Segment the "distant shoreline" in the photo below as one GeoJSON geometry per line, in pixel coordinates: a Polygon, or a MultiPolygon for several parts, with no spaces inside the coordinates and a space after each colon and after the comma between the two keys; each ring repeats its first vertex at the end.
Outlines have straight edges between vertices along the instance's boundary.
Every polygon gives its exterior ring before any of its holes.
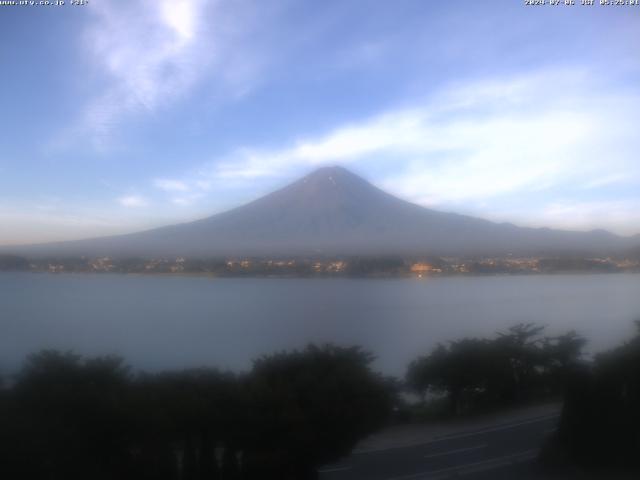
{"type": "Polygon", "coordinates": [[[32,258],[0,254],[0,271],[19,271],[61,273],[121,273],[145,275],[179,275],[239,278],[245,277],[268,278],[426,278],[445,276],[500,276],[569,273],[640,273],[640,258],[584,257],[450,257],[426,256],[419,257],[383,256],[306,257],[276,258],[255,257],[235,258],[213,258],[207,259],[182,257],[164,258],[61,257],[32,258]]]}
{"type": "Polygon", "coordinates": [[[465,278],[490,278],[515,277],[572,276],[590,275],[599,276],[624,275],[640,275],[640,271],[582,271],[578,270],[570,271],[539,272],[501,273],[448,273],[428,275],[420,277],[415,275],[405,274],[347,275],[310,274],[304,275],[284,274],[280,275],[274,274],[225,274],[189,272],[170,273],[148,272],[98,272],[90,271],[86,272],[70,271],[55,272],[28,270],[0,270],[0,274],[14,274],[18,273],[53,276],[119,276],[161,278],[197,278],[220,279],[271,279],[332,280],[338,279],[355,280],[365,279],[384,280],[394,279],[401,280],[427,281],[436,279],[465,278]]]}

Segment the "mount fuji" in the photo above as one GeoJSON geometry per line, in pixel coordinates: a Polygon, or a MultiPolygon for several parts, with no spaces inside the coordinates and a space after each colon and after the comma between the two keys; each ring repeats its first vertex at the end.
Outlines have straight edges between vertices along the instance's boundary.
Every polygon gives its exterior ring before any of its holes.
{"type": "Polygon", "coordinates": [[[196,221],[157,228],[137,233],[83,240],[4,248],[18,254],[28,255],[176,257],[339,255],[426,255],[454,256],[471,255],[549,255],[572,254],[579,255],[612,254],[640,245],[640,237],[623,237],[601,230],[585,232],[520,227],[506,223],[497,223],[473,217],[429,209],[397,198],[342,167],[323,167],[283,188],[242,206],[196,221]]]}

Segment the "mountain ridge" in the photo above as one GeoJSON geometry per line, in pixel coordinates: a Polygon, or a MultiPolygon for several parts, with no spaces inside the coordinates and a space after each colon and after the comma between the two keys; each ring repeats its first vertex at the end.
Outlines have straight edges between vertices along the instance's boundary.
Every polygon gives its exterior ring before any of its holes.
{"type": "Polygon", "coordinates": [[[522,227],[509,223],[498,223],[470,216],[433,210],[396,198],[341,166],[320,168],[284,187],[243,205],[199,220],[160,227],[140,232],[81,240],[1,248],[12,253],[36,255],[125,256],[179,256],[202,257],[229,256],[260,256],[385,254],[419,255],[498,255],[583,254],[610,254],[639,245],[640,237],[621,237],[604,230],[593,230],[588,232],[522,227]]]}

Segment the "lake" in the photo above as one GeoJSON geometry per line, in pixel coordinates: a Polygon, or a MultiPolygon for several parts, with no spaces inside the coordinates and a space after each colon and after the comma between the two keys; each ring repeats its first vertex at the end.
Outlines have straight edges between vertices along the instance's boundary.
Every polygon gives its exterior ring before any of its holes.
{"type": "Polygon", "coordinates": [[[426,279],[335,279],[224,278],[101,274],[66,274],[0,273],[0,371],[16,370],[26,355],[43,348],[71,349],[82,354],[119,354],[136,368],[151,370],[209,365],[236,370],[248,369],[256,355],[302,346],[309,342],[362,345],[377,355],[375,367],[387,374],[402,375],[409,361],[441,342],[466,336],[491,335],[518,322],[538,322],[548,325],[550,335],[573,329],[589,338],[588,351],[596,352],[618,344],[634,333],[633,320],[640,318],[640,275],[576,275],[430,278],[426,279]]]}

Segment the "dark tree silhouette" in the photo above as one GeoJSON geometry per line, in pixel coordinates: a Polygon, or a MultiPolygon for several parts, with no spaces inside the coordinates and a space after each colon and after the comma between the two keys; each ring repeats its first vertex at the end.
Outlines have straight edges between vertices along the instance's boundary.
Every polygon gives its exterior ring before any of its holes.
{"type": "Polygon", "coordinates": [[[120,359],[113,357],[86,359],[72,353],[44,351],[29,357],[10,388],[0,390],[0,475],[4,478],[130,480],[209,480],[298,479],[314,478],[319,465],[348,454],[358,440],[382,424],[390,410],[391,398],[386,382],[370,369],[371,355],[357,348],[310,346],[304,350],[266,356],[257,360],[251,372],[241,376],[207,368],[133,376],[120,359]]]}
{"type": "Polygon", "coordinates": [[[544,327],[533,324],[517,324],[493,339],[468,338],[451,342],[447,345],[440,344],[428,355],[416,359],[409,365],[406,376],[406,382],[415,391],[424,397],[427,393],[443,394],[448,397],[452,416],[479,409],[521,403],[537,398],[541,398],[562,394],[564,374],[570,366],[579,361],[585,340],[573,332],[557,337],[543,337],[544,327]]]}
{"type": "Polygon", "coordinates": [[[609,478],[613,478],[612,470],[632,471],[640,474],[640,321],[636,323],[639,331],[634,338],[623,345],[608,352],[596,356],[594,364],[590,367],[575,371],[566,398],[557,434],[545,450],[544,459],[560,458],[569,463],[591,469],[605,469],[609,478]]]}
{"type": "Polygon", "coordinates": [[[347,274],[354,276],[385,275],[403,272],[407,270],[404,260],[399,257],[353,257],[348,259],[347,266],[347,274]]]}
{"type": "Polygon", "coordinates": [[[373,359],[372,355],[358,348],[345,348],[330,346],[319,347],[311,345],[304,350],[267,356],[256,361],[250,379],[254,432],[256,436],[254,447],[247,452],[247,461],[251,462],[266,458],[271,458],[271,478],[299,480],[316,478],[317,467],[321,464],[334,461],[349,453],[358,440],[381,426],[389,414],[391,407],[391,397],[382,378],[372,372],[369,366],[373,359]],[[269,442],[259,441],[269,437],[269,442]]]}
{"type": "Polygon", "coordinates": [[[118,358],[106,357],[84,362],[75,354],[45,351],[29,357],[22,371],[18,376],[11,396],[6,403],[5,412],[10,420],[8,428],[11,432],[11,446],[9,454],[2,464],[10,471],[14,471],[24,478],[102,478],[102,472],[118,473],[125,464],[127,430],[120,411],[125,394],[128,378],[127,370],[118,358]]]}
{"type": "Polygon", "coordinates": [[[445,393],[449,396],[451,413],[455,415],[461,413],[476,394],[485,390],[487,386],[488,379],[485,373],[488,369],[486,363],[490,361],[489,343],[485,340],[475,339],[463,339],[463,340],[451,342],[448,346],[438,345],[432,353],[413,362],[409,367],[407,375],[407,380],[410,386],[423,395],[428,392],[437,393],[445,393]]]}
{"type": "Polygon", "coordinates": [[[6,270],[9,271],[19,271],[28,270],[30,267],[30,263],[26,258],[17,256],[11,255],[0,254],[0,271],[6,270]]]}
{"type": "Polygon", "coordinates": [[[141,376],[133,385],[131,403],[133,418],[137,424],[134,444],[138,459],[136,468],[143,478],[172,478],[176,476],[183,479],[220,478],[221,462],[217,453],[222,449],[230,449],[235,431],[240,425],[239,407],[243,401],[236,376],[213,369],[197,369],[141,376]]]}

